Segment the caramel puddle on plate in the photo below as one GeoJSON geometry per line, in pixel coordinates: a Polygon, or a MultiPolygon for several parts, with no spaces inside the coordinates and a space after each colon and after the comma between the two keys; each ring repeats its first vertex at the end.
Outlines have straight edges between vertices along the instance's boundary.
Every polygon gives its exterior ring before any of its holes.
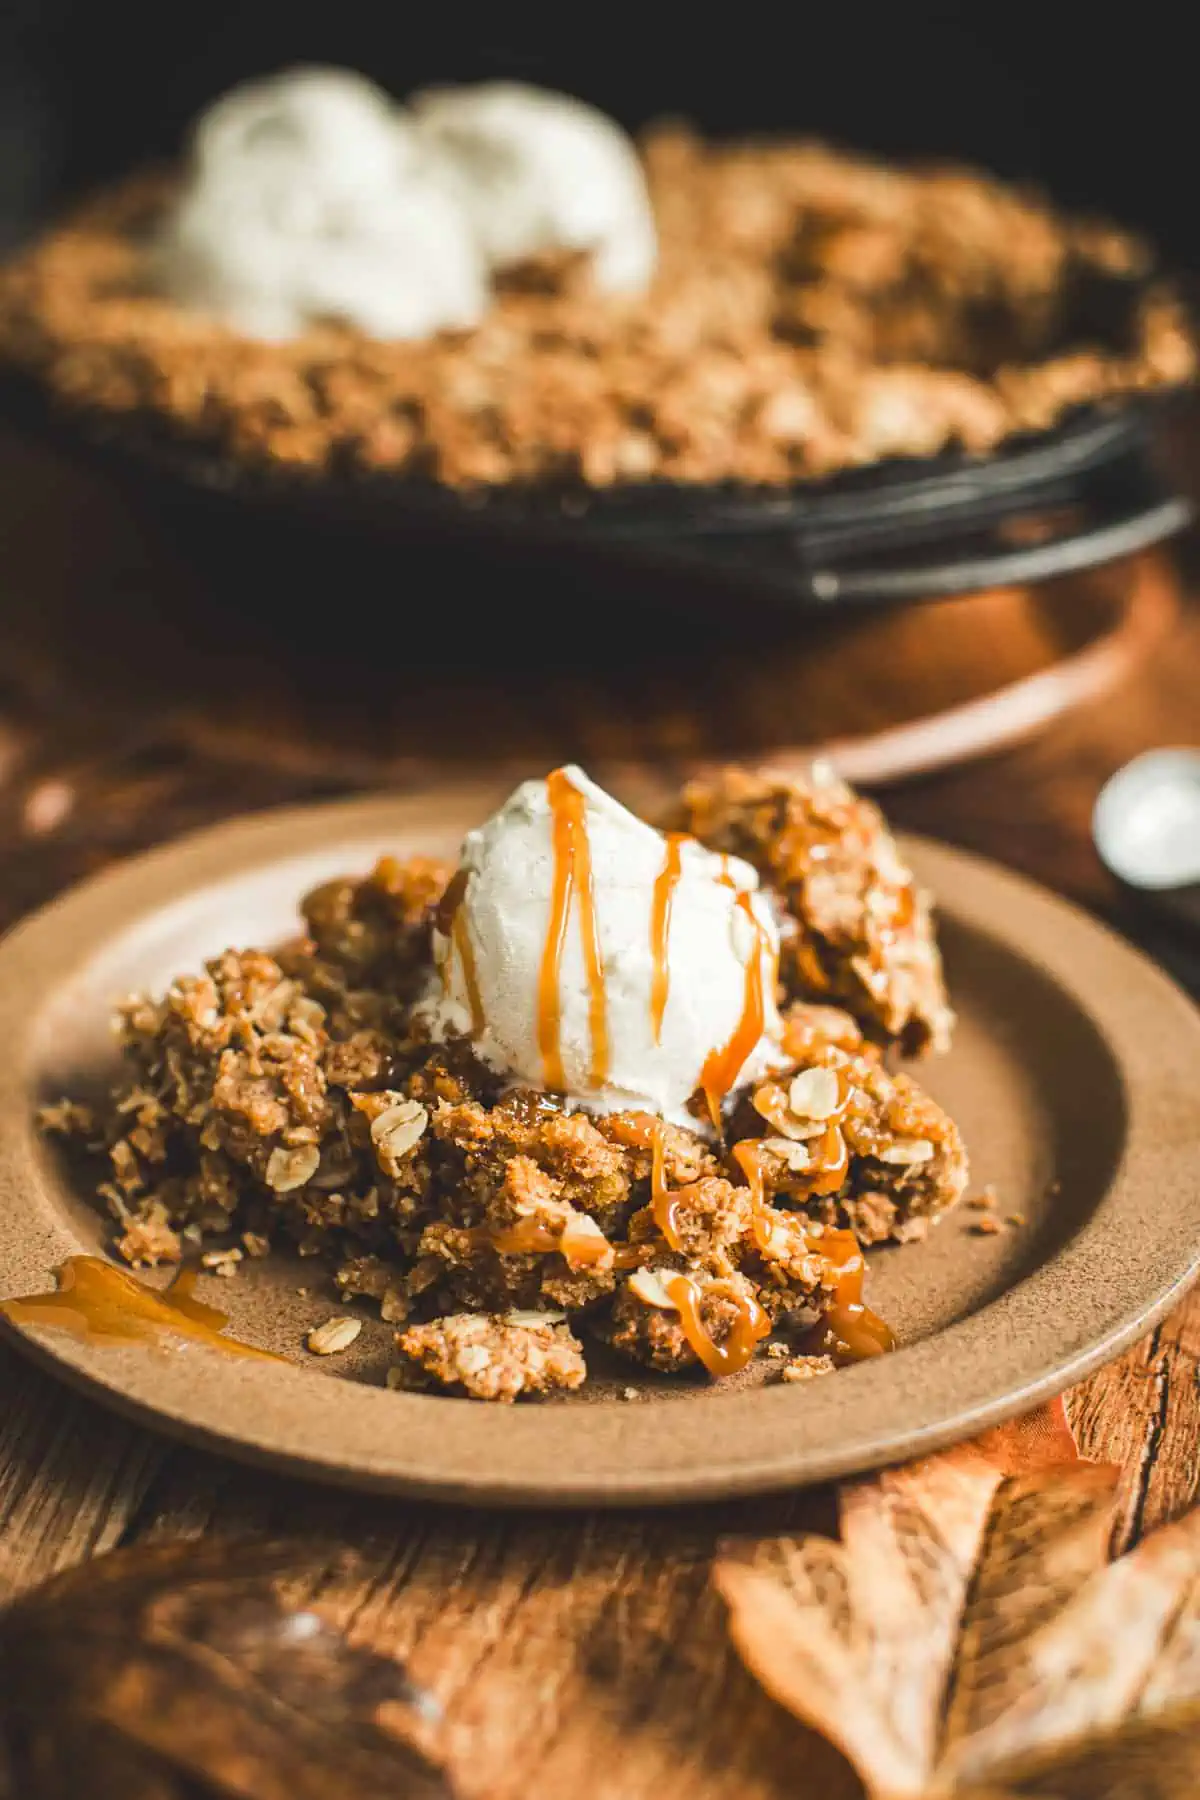
{"type": "Polygon", "coordinates": [[[154,1290],[128,1272],[94,1255],[78,1255],[68,1258],[58,1272],[57,1290],[0,1302],[0,1311],[15,1325],[38,1325],[60,1330],[89,1343],[112,1344],[160,1341],[171,1336],[201,1343],[229,1354],[287,1364],[287,1359],[222,1334],[228,1315],[193,1297],[199,1270],[183,1268],[165,1290],[154,1290]]]}

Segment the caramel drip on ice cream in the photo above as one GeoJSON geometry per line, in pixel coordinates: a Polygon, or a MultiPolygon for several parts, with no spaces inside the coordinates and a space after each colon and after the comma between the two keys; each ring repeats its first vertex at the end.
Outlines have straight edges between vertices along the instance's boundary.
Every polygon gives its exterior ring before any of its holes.
{"type": "Polygon", "coordinates": [[[664,864],[655,882],[652,901],[651,927],[652,972],[650,1005],[654,1042],[659,1045],[669,991],[670,973],[668,956],[671,915],[674,893],[681,875],[681,852],[687,834],[668,833],[664,864]]]}
{"type": "Polygon", "coordinates": [[[455,913],[452,930],[452,942],[460,962],[471,1015],[473,1036],[477,1037],[482,1034],[486,1023],[482,1002],[474,947],[471,941],[468,922],[465,912],[460,909],[455,913]]]}
{"type": "Polygon", "coordinates": [[[472,1023],[472,1036],[481,1036],[486,1023],[479,985],[476,957],[463,904],[469,879],[469,870],[461,867],[454,875],[434,910],[433,921],[435,930],[450,941],[451,949],[442,965],[442,988],[448,992],[450,957],[456,953],[462,971],[472,1023]]]}
{"type": "Polygon", "coordinates": [[[454,922],[464,899],[470,872],[466,867],[460,867],[454,874],[433,910],[434,929],[442,936],[448,938],[452,936],[454,922]]]}
{"type": "Polygon", "coordinates": [[[588,1010],[592,1052],[589,1083],[600,1088],[607,1078],[609,1063],[606,992],[596,918],[591,856],[586,823],[586,796],[573,786],[564,770],[558,769],[547,777],[547,792],[552,818],[554,869],[549,922],[539,977],[538,1000],[538,1034],[546,1089],[561,1093],[567,1089],[561,1047],[561,969],[572,899],[577,894],[584,965],[588,988],[588,1010]]]}
{"type": "Polygon", "coordinates": [[[766,1012],[766,986],[763,963],[769,962],[769,945],[763,928],[754,910],[751,893],[737,892],[735,904],[748,920],[752,929],[751,948],[745,964],[743,1005],[739,1022],[727,1043],[711,1052],[702,1069],[700,1084],[715,1129],[720,1130],[722,1101],[734,1086],[744,1065],[763,1034],[766,1012]]]}

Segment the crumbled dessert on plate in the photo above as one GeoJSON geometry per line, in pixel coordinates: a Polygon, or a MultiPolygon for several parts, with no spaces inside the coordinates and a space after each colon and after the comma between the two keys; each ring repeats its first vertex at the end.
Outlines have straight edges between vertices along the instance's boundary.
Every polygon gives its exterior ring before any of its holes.
{"type": "Polygon", "coordinates": [[[919,1236],[963,1194],[967,1157],[954,1124],[908,1073],[889,1067],[887,1045],[944,1045],[951,1025],[929,910],[878,813],[822,770],[794,783],[727,772],[683,800],[691,833],[661,832],[631,814],[574,767],[523,784],[465,843],[457,871],[425,858],[382,859],[368,876],[329,881],[301,901],[304,935],[274,950],[228,950],[157,998],[135,997],[121,1011],[126,1071],[109,1105],[47,1107],[43,1125],[102,1151],[109,1165],[98,1190],[116,1222],[116,1247],[129,1262],[177,1262],[197,1249],[291,1247],[328,1263],[338,1290],[375,1301],[411,1371],[454,1392],[498,1400],[580,1386],[589,1338],[655,1370],[732,1374],[773,1341],[800,1371],[890,1348],[890,1333],[863,1302],[864,1245],[919,1236]]]}
{"type": "Polygon", "coordinates": [[[785,980],[796,990],[843,1005],[884,1042],[897,1039],[907,1052],[947,1048],[954,1018],[947,1003],[937,949],[929,920],[929,903],[901,861],[878,808],[852,790],[828,766],[817,763],[806,778],[785,778],[733,768],[714,779],[694,781],[683,791],[682,825],[711,847],[745,857],[786,901],[788,916],[780,952],[785,980]]]}
{"type": "Polygon", "coordinates": [[[564,1314],[513,1313],[505,1316],[462,1312],[413,1326],[398,1336],[399,1348],[434,1383],[481,1400],[513,1401],[521,1395],[579,1388],[587,1377],[582,1346],[563,1321],[564,1314]]]}

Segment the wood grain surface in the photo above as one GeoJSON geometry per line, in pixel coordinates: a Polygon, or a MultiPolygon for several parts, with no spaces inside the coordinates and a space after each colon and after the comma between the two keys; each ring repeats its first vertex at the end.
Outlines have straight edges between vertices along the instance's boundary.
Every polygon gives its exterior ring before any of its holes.
{"type": "MultiPolygon", "coordinates": [[[[489,767],[579,756],[598,769],[632,768],[657,787],[689,760],[761,743],[753,692],[741,682],[746,641],[770,645],[773,624],[748,613],[679,674],[657,643],[641,661],[636,631],[613,657],[605,622],[568,591],[561,601],[575,649],[548,657],[561,625],[528,625],[505,592],[415,592],[407,570],[382,571],[369,604],[349,586],[295,611],[282,556],[224,546],[231,588],[222,588],[216,556],[184,605],[177,583],[187,538],[137,525],[105,491],[7,443],[0,447],[0,918],[3,926],[115,857],[248,808],[384,783],[411,788],[468,761],[489,767]],[[240,626],[228,600],[237,578],[277,602],[274,614],[240,626]],[[431,634],[439,646],[438,707],[430,709],[423,660],[431,634]],[[484,610],[499,647],[489,667],[470,624],[484,610]],[[310,683],[314,657],[338,687],[325,706],[310,683]],[[461,690],[445,679],[447,649],[462,661],[461,690]]],[[[370,1501],[260,1475],[163,1442],[76,1398],[0,1346],[0,1602],[115,1546],[176,1539],[300,1536],[312,1547],[311,1586],[365,1647],[400,1657],[447,1711],[451,1776],[462,1794],[495,1800],[571,1794],[573,1800],[780,1800],[857,1791],[840,1762],[760,1693],[731,1652],[707,1571],[715,1545],[730,1534],[830,1523],[829,1493],[656,1514],[512,1517],[370,1501]]],[[[1020,749],[904,784],[887,801],[895,822],[989,854],[1099,911],[1188,971],[1185,954],[1124,909],[1090,848],[1089,813],[1101,780],[1134,752],[1163,743],[1200,743],[1200,607],[1188,599],[1176,626],[1121,688],[1066,715],[1020,749]]],[[[1200,1293],[1135,1350],[1070,1394],[1069,1413],[1085,1453],[1122,1464],[1121,1543],[1186,1509],[1200,1485],[1200,1293]]],[[[867,696],[906,679],[896,657],[871,665],[860,637],[848,660],[827,653],[830,690],[848,693],[845,730],[861,730],[867,696]]],[[[1007,655],[995,601],[953,603],[959,634],[977,606],[982,662],[1007,655]]],[[[673,624],[693,648],[698,621],[673,624]]]]}

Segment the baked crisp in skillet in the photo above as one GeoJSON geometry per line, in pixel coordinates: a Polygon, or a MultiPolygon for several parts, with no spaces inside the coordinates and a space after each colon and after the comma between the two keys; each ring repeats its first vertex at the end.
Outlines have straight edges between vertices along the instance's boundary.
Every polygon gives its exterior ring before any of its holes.
{"type": "Polygon", "coordinates": [[[33,376],[57,402],[205,446],[223,455],[231,471],[392,472],[462,487],[528,484],[606,487],[651,481],[782,485],[895,456],[926,456],[950,446],[985,454],[1018,432],[1048,427],[1074,407],[1191,380],[1195,344],[1183,305],[1166,285],[1154,286],[1148,249],[1115,228],[1061,218],[1040,201],[980,175],[956,170],[896,171],[807,143],[707,144],[684,129],[653,131],[642,146],[660,248],[658,277],[638,299],[596,294],[580,256],[556,256],[502,273],[498,301],[477,328],[413,342],[380,342],[350,330],[321,326],[290,343],[257,343],[148,291],[146,241],[177,185],[171,176],[137,176],[84,207],[0,274],[0,361],[33,376]]]}

